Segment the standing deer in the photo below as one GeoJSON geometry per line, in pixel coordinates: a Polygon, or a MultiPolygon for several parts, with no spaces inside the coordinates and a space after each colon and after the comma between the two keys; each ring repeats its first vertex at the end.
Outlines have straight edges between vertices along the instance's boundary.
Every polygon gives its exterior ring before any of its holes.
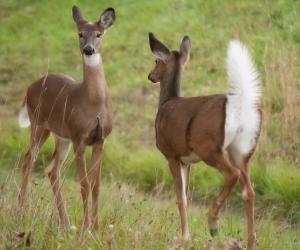
{"type": "Polygon", "coordinates": [[[40,148],[52,132],[55,140],[55,149],[50,163],[46,169],[55,197],[61,223],[65,227],[69,226],[69,221],[60,189],[60,169],[68,153],[71,142],[75,153],[75,158],[80,180],[83,209],[82,229],[89,228],[88,203],[90,188],[92,192],[92,221],[91,226],[94,231],[98,229],[98,218],[97,214],[98,208],[101,163],[105,139],[110,133],[112,129],[112,115],[111,100],[106,82],[101,56],[101,43],[104,32],[115,22],[115,13],[113,8],[107,8],[96,22],[87,22],[82,16],[78,7],[73,6],[72,11],[74,20],[77,26],[79,38],[79,45],[83,60],[83,81],[79,85],[70,77],[59,74],[48,74],[35,82],[28,88],[19,116],[19,123],[21,127],[30,127],[31,133],[29,150],[26,155],[23,167],[22,183],[18,198],[20,208],[23,208],[26,190],[32,166],[38,154],[40,148]],[[92,146],[91,173],[91,188],[89,184],[86,170],[84,154],[86,146],[92,146]]]}
{"type": "Polygon", "coordinates": [[[230,41],[227,58],[227,70],[230,87],[229,93],[216,95],[193,97],[180,97],[180,83],[183,70],[189,58],[191,46],[189,38],[185,36],[182,41],[179,51],[171,51],[151,33],[149,33],[149,41],[151,50],[156,57],[156,66],[147,78],[154,83],[160,83],[160,94],[158,111],[155,122],[156,138],[156,144],[158,148],[168,161],[172,175],[175,180],[177,199],[181,220],[182,238],[184,242],[189,240],[189,233],[187,215],[187,195],[189,180],[190,164],[202,161],[218,170],[224,177],[224,186],[208,211],[208,222],[211,235],[215,237],[217,233],[218,217],[219,211],[235,185],[239,181],[243,190],[242,195],[245,205],[248,227],[248,250],[255,250],[254,207],[254,199],[255,195],[250,178],[249,160],[255,150],[260,132],[261,124],[260,97],[260,84],[255,66],[246,47],[238,41],[230,41]],[[227,151],[231,165],[224,156],[227,151]]]}

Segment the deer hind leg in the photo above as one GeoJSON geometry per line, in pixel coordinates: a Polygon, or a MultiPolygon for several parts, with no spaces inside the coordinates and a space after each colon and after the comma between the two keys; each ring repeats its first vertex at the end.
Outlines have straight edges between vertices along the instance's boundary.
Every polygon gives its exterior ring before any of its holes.
{"type": "Polygon", "coordinates": [[[44,129],[40,126],[36,126],[32,124],[31,129],[31,133],[30,144],[28,152],[26,154],[23,166],[23,170],[22,177],[20,192],[19,191],[18,198],[19,207],[22,211],[24,205],[24,201],[30,173],[32,168],[32,166],[36,159],[40,148],[48,137],[49,135],[49,131],[44,129]]]}
{"type": "Polygon", "coordinates": [[[90,187],[87,175],[86,168],[84,153],[85,151],[85,145],[81,143],[73,143],[74,150],[76,163],[79,175],[80,182],[81,188],[81,192],[83,203],[83,216],[81,224],[81,231],[86,230],[89,226],[88,205],[90,187]]]}
{"type": "Polygon", "coordinates": [[[66,211],[64,202],[61,194],[60,177],[60,170],[63,163],[64,162],[69,151],[70,146],[70,142],[66,140],[61,139],[57,137],[55,137],[55,150],[52,159],[50,163],[46,169],[46,173],[47,173],[51,184],[59,214],[61,224],[65,229],[69,227],[69,220],[66,211]]]}
{"type": "Polygon", "coordinates": [[[100,188],[101,170],[101,163],[103,155],[104,143],[105,142],[100,142],[102,143],[98,143],[93,146],[92,156],[91,165],[91,179],[92,199],[92,229],[94,230],[98,230],[99,226],[98,219],[98,204],[100,188]]]}
{"type": "Polygon", "coordinates": [[[174,159],[168,159],[169,163],[169,166],[173,177],[175,181],[177,200],[178,207],[181,219],[181,227],[182,231],[183,241],[188,241],[189,239],[188,217],[187,216],[187,194],[186,192],[188,183],[188,174],[189,170],[187,170],[187,166],[181,166],[180,162],[174,159]]]}
{"type": "Polygon", "coordinates": [[[222,154],[221,153],[209,158],[211,159],[209,160],[204,160],[207,164],[216,167],[219,171],[224,177],[224,184],[221,190],[209,209],[208,216],[208,222],[211,236],[215,236],[218,232],[217,228],[218,226],[219,212],[225,201],[228,197],[232,191],[240,176],[240,170],[236,168],[231,167],[224,158],[222,154]]]}
{"type": "Polygon", "coordinates": [[[228,150],[229,157],[232,164],[238,167],[241,171],[240,183],[242,188],[242,197],[244,201],[244,204],[247,218],[248,230],[248,245],[247,249],[250,250],[255,250],[256,244],[256,235],[254,225],[254,212],[255,196],[255,192],[253,188],[251,183],[250,172],[249,160],[251,156],[251,154],[246,155],[243,155],[236,150],[232,147],[228,150]]]}

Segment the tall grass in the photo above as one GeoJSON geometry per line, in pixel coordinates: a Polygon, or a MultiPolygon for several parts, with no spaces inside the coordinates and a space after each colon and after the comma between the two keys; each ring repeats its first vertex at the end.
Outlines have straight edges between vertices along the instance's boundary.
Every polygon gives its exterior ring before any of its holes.
{"type": "Polygon", "coordinates": [[[300,115],[299,90],[300,86],[297,54],[295,45],[289,42],[278,40],[280,41],[271,41],[266,50],[265,56],[266,58],[265,71],[264,69],[265,76],[263,124],[263,132],[261,138],[261,150],[259,150],[264,156],[269,155],[268,159],[278,156],[283,157],[287,157],[299,168],[299,157],[297,152],[300,145],[299,129],[300,115]],[[278,47],[278,43],[282,45],[282,47],[278,47]]]}
{"type": "MultiPolygon", "coordinates": [[[[92,234],[88,233],[80,234],[79,231],[82,208],[76,204],[81,204],[79,184],[69,179],[62,188],[73,228],[70,232],[63,233],[59,228],[57,211],[53,195],[48,180],[38,175],[33,175],[23,216],[19,213],[16,202],[18,177],[16,169],[12,169],[5,180],[1,179],[5,185],[1,187],[0,212],[0,249],[139,249],[165,249],[173,245],[180,233],[178,214],[175,200],[172,194],[166,193],[164,199],[158,194],[153,195],[142,193],[131,186],[110,179],[102,182],[100,201],[100,232],[92,234]]],[[[212,241],[208,234],[208,228],[206,224],[206,207],[190,204],[189,213],[189,221],[191,232],[191,241],[185,249],[223,249],[230,244],[232,238],[239,240],[241,245],[245,245],[246,234],[245,217],[232,211],[229,205],[224,208],[220,222],[220,235],[212,241]]],[[[298,235],[300,230],[292,227],[286,222],[275,223],[265,210],[256,220],[259,249],[270,249],[279,250],[284,249],[297,250],[300,245],[298,235]]]]}

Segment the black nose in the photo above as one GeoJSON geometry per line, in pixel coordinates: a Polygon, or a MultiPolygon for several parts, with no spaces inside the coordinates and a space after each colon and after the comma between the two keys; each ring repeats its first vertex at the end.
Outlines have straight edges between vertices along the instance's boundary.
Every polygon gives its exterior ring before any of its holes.
{"type": "Polygon", "coordinates": [[[94,52],[95,54],[95,52],[94,48],[88,45],[89,46],[85,46],[83,49],[83,53],[87,55],[92,55],[94,52]]]}
{"type": "Polygon", "coordinates": [[[151,72],[148,76],[148,78],[151,82],[155,83],[155,81],[151,75],[151,72]]]}

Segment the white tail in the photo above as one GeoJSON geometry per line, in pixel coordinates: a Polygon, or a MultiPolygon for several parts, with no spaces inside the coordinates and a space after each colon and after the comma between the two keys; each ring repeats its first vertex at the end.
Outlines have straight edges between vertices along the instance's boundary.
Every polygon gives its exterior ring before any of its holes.
{"type": "Polygon", "coordinates": [[[229,92],[227,96],[228,100],[226,108],[225,137],[224,144],[224,148],[227,148],[232,142],[241,153],[248,153],[252,148],[260,128],[261,118],[258,109],[260,102],[261,91],[260,90],[260,83],[257,70],[248,50],[240,41],[234,40],[229,43],[227,58],[227,71],[230,87],[229,92]]]}
{"type": "Polygon", "coordinates": [[[28,112],[26,103],[24,103],[24,104],[21,108],[20,113],[19,111],[19,116],[18,120],[19,122],[19,126],[22,128],[26,128],[30,126],[30,122],[28,112]]]}

